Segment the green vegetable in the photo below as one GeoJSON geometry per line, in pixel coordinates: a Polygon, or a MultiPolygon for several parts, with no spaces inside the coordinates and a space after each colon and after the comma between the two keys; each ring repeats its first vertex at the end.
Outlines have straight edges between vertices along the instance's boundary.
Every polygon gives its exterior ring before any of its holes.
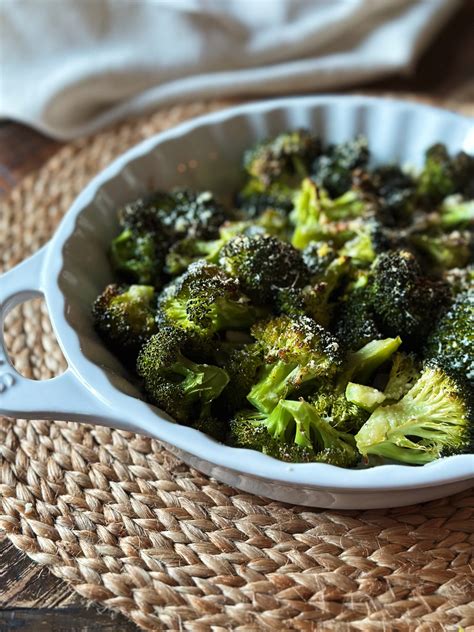
{"type": "Polygon", "coordinates": [[[134,364],[136,357],[141,346],[156,330],[154,306],[155,296],[154,287],[138,285],[128,286],[124,285],[110,284],[95,301],[92,310],[93,321],[96,329],[110,349],[114,351],[126,364],[134,364]]]}
{"type": "Polygon", "coordinates": [[[236,446],[257,449],[282,460],[316,461],[344,467],[348,467],[355,464],[358,458],[353,437],[334,428],[320,416],[314,406],[304,400],[280,400],[277,406],[268,414],[245,411],[231,421],[231,442],[236,446]]]}
{"type": "Polygon", "coordinates": [[[393,164],[371,165],[368,143],[362,136],[329,147],[307,130],[288,130],[245,151],[240,189],[224,191],[225,206],[209,191],[175,190],[157,191],[129,203],[118,211],[119,233],[111,242],[109,256],[117,282],[106,287],[93,304],[92,317],[97,333],[124,364],[150,401],[176,420],[230,445],[256,450],[285,462],[320,462],[345,467],[388,460],[415,465],[472,449],[474,384],[474,157],[462,152],[452,155],[441,143],[427,149],[424,165],[418,173],[393,164]]]}
{"type": "Polygon", "coordinates": [[[424,351],[425,357],[438,363],[442,366],[463,376],[474,383],[474,286],[469,290],[459,294],[449,311],[440,318],[427,339],[424,351]]]}
{"type": "Polygon", "coordinates": [[[401,400],[393,404],[376,408],[364,425],[356,435],[357,446],[362,455],[375,455],[405,463],[416,465],[427,463],[441,456],[463,452],[470,447],[470,426],[473,420],[468,396],[457,380],[451,377],[440,368],[427,367],[418,380],[401,400]]]}
{"type": "Polygon", "coordinates": [[[223,369],[213,365],[194,361],[185,355],[191,351],[196,355],[200,355],[199,342],[180,329],[169,327],[161,327],[142,348],[137,359],[137,373],[142,378],[147,395],[152,402],[167,412],[178,421],[187,423],[211,417],[210,404],[217,399],[228,383],[229,377],[223,369]]]}
{"type": "Polygon", "coordinates": [[[159,321],[169,325],[177,326],[203,336],[210,336],[216,332],[225,329],[244,329],[249,327],[262,312],[252,305],[246,295],[241,291],[239,282],[215,265],[200,260],[191,264],[185,272],[166,287],[158,298],[158,313],[159,321]]]}
{"type": "Polygon", "coordinates": [[[248,401],[256,408],[262,412],[268,413],[275,407],[279,400],[298,390],[307,382],[319,376],[332,376],[341,364],[341,356],[339,344],[333,336],[309,317],[302,316],[294,319],[284,316],[265,321],[259,321],[251,330],[264,354],[264,365],[255,384],[248,395],[248,401]]]}

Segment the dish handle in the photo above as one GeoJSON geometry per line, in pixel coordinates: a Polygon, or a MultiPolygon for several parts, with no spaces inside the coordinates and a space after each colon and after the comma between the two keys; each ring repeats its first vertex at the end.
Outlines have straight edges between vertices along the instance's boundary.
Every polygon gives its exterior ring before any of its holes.
{"type": "Polygon", "coordinates": [[[59,419],[117,426],[123,425],[112,417],[112,412],[108,406],[88,390],[69,366],[62,375],[48,380],[35,380],[24,377],[13,366],[6,347],[4,336],[4,322],[7,315],[15,306],[33,298],[43,297],[42,270],[47,248],[47,244],[31,257],[10,270],[0,277],[0,414],[11,417],[18,417],[28,419],[59,419]]]}

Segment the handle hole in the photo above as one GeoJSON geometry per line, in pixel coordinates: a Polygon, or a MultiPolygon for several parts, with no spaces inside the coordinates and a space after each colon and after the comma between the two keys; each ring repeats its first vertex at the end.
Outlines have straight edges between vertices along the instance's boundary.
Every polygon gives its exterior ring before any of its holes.
{"type": "Polygon", "coordinates": [[[4,338],[8,353],[13,365],[18,372],[25,377],[37,380],[45,380],[62,374],[68,366],[57,341],[47,311],[45,301],[40,298],[34,298],[18,305],[9,312],[4,322],[4,338]]]}

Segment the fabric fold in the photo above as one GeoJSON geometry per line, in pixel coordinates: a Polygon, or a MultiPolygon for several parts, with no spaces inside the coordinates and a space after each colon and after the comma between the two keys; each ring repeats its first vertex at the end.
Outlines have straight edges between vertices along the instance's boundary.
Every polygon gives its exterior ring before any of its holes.
{"type": "Polygon", "coordinates": [[[0,116],[28,124],[57,139],[68,139],[93,132],[124,117],[166,104],[204,98],[242,95],[246,97],[333,90],[397,72],[409,72],[420,53],[459,4],[457,0],[305,0],[97,0],[80,3],[73,0],[3,0],[0,9],[0,116]]]}

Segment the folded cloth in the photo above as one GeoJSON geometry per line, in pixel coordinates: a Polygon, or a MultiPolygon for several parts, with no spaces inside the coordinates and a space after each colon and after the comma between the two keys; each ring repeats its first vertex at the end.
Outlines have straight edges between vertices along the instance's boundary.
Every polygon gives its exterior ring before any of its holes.
{"type": "Polygon", "coordinates": [[[123,117],[164,104],[185,100],[234,95],[255,96],[330,90],[396,72],[409,72],[420,52],[458,5],[457,0],[84,0],[2,0],[0,7],[0,116],[26,123],[55,138],[67,139],[92,132],[123,117]]]}

